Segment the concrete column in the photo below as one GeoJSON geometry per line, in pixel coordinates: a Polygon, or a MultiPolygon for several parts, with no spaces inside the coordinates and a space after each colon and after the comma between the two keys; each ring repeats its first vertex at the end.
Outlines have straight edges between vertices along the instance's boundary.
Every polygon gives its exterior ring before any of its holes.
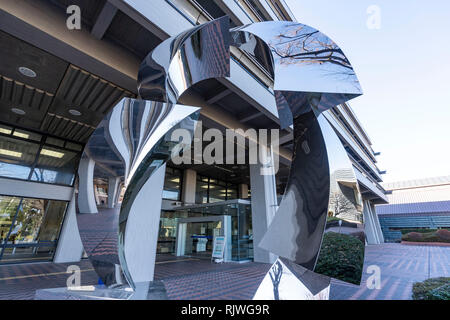
{"type": "Polygon", "coordinates": [[[226,241],[224,256],[224,262],[228,262],[232,261],[232,233],[231,216],[223,216],[223,230],[226,241]]]}
{"type": "Polygon", "coordinates": [[[378,236],[380,243],[384,243],[385,242],[383,234],[377,213],[376,214],[375,206],[370,202],[372,214],[374,218],[374,221],[376,226],[376,230],[378,234],[378,236]]]}
{"type": "Polygon", "coordinates": [[[186,204],[195,204],[196,182],[197,177],[197,173],[195,170],[189,169],[185,169],[183,175],[183,182],[181,200],[186,204]]]}
{"type": "Polygon", "coordinates": [[[166,164],[157,169],[142,187],[140,191],[137,195],[130,210],[125,233],[124,250],[129,271],[135,282],[147,282],[153,280],[160,219],[162,200],[162,195],[166,168],[166,164]]]}
{"type": "Polygon", "coordinates": [[[79,177],[79,183],[78,206],[81,213],[98,213],[95,196],[93,180],[94,176],[95,161],[89,158],[81,158],[78,171],[79,177]]]}
{"type": "Polygon", "coordinates": [[[79,234],[78,227],[76,219],[75,204],[75,194],[74,194],[69,204],[61,231],[56,250],[54,258],[54,263],[68,263],[77,262],[81,259],[83,252],[83,245],[79,234]]]}
{"type": "Polygon", "coordinates": [[[376,216],[374,205],[369,201],[367,199],[364,203],[364,219],[366,236],[368,244],[379,244],[384,243],[384,239],[377,215],[376,216]]]}
{"type": "Polygon", "coordinates": [[[248,199],[248,185],[246,184],[239,184],[238,189],[239,195],[238,193],[238,198],[241,199],[248,199]]]}
{"type": "Polygon", "coordinates": [[[184,256],[185,254],[186,240],[186,235],[187,223],[179,223],[177,227],[178,227],[177,233],[176,246],[176,256],[184,256]]]}
{"type": "Polygon", "coordinates": [[[120,191],[119,189],[120,181],[120,177],[109,177],[108,182],[108,208],[114,208],[114,207],[116,203],[117,195],[120,191]]]}
{"type": "Polygon", "coordinates": [[[252,222],[253,236],[254,258],[254,262],[274,263],[277,257],[258,246],[273,218],[277,210],[277,200],[276,191],[275,174],[267,175],[268,170],[272,165],[273,161],[270,161],[267,165],[255,164],[250,166],[250,175],[252,195],[251,198],[252,222]],[[263,170],[267,174],[262,174],[263,170]]]}

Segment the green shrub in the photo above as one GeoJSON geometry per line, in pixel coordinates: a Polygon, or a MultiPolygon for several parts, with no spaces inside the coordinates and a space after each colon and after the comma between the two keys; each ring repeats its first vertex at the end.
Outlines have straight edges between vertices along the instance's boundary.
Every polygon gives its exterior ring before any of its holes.
{"type": "MultiPolygon", "coordinates": [[[[437,229],[423,228],[411,228],[407,229],[400,229],[397,231],[400,231],[403,235],[406,234],[413,232],[424,233],[426,233],[438,231],[437,229]]],[[[448,228],[442,228],[442,230],[448,230],[448,228]]],[[[392,230],[396,230],[397,229],[390,229],[392,230]]]]}
{"type": "Polygon", "coordinates": [[[422,237],[423,239],[422,233],[415,232],[411,232],[407,234],[402,236],[402,240],[407,241],[417,242],[422,241],[422,237]]]}
{"type": "Polygon", "coordinates": [[[328,221],[326,222],[338,221],[343,219],[341,219],[336,217],[330,216],[332,217],[328,216],[326,220],[328,221]]]}
{"type": "Polygon", "coordinates": [[[426,296],[427,300],[450,300],[450,283],[434,289],[429,292],[426,296]]]}
{"type": "Polygon", "coordinates": [[[450,300],[450,277],[441,277],[439,278],[434,278],[428,279],[422,282],[418,282],[413,284],[413,290],[412,298],[415,300],[450,300]]]}
{"type": "Polygon", "coordinates": [[[450,231],[443,229],[435,231],[426,233],[411,232],[402,236],[402,241],[419,242],[437,242],[450,243],[450,231]]]}
{"type": "Polygon", "coordinates": [[[364,243],[357,238],[353,236],[331,232],[327,232],[324,236],[318,260],[314,271],[340,280],[356,284],[359,284],[362,276],[362,268],[364,260],[364,243]]]}
{"type": "Polygon", "coordinates": [[[450,241],[450,231],[445,229],[441,229],[441,230],[436,231],[436,235],[441,239],[447,240],[450,241]]]}

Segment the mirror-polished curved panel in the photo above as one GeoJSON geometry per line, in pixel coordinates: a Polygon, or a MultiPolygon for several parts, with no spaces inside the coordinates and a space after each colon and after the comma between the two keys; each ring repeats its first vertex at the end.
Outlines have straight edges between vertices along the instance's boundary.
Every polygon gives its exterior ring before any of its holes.
{"type": "Polygon", "coordinates": [[[191,86],[205,79],[226,77],[230,77],[230,53],[229,18],[225,16],[216,20],[200,25],[177,36],[167,39],[151,52],[141,64],[138,77],[138,90],[141,97],[148,100],[176,103],[181,95],[191,86]]]}
{"type": "Polygon", "coordinates": [[[286,128],[293,123],[294,118],[313,109],[319,113],[362,94],[361,87],[351,64],[341,49],[329,38],[319,31],[309,26],[293,22],[275,21],[268,21],[244,26],[232,29],[232,45],[237,47],[246,52],[262,63],[274,77],[274,87],[281,127],[286,128]],[[271,59],[261,59],[267,56],[267,51],[271,52],[271,59]],[[262,44],[266,43],[266,49],[262,44]]]}
{"type": "Polygon", "coordinates": [[[283,199],[275,216],[260,244],[262,248],[296,263],[310,270],[353,283],[360,283],[364,252],[364,231],[362,221],[362,211],[361,198],[352,165],[339,139],[321,113],[362,94],[361,88],[352,66],[342,50],[329,38],[317,30],[306,25],[293,22],[271,21],[252,24],[232,29],[232,44],[261,62],[274,77],[274,91],[281,128],[286,128],[293,124],[294,130],[294,155],[291,165],[289,178],[283,199]],[[351,247],[357,249],[353,252],[346,246],[337,247],[340,242],[357,240],[351,247]],[[329,253],[338,252],[345,260],[329,259],[329,253]],[[349,270],[353,270],[355,275],[348,278],[349,270]],[[350,234],[357,237],[341,240],[350,234]],[[337,236],[333,226],[339,224],[337,236]],[[270,59],[261,59],[267,56],[268,51],[271,55],[270,59]],[[350,265],[343,266],[348,259],[350,265]],[[344,229],[350,226],[354,229],[344,229]]]}
{"type": "MultiPolygon", "coordinates": [[[[130,264],[139,264],[140,260],[136,259],[130,261],[126,260],[125,243],[128,217],[133,214],[132,205],[136,203],[136,198],[144,184],[148,182],[152,174],[170,158],[172,150],[180,142],[172,139],[172,132],[178,128],[182,128],[189,131],[192,137],[199,114],[199,108],[164,103],[130,99],[126,98],[121,101],[108,115],[94,132],[86,146],[83,155],[83,160],[87,165],[86,171],[81,170],[79,174],[77,217],[80,234],[86,251],[94,267],[104,283],[109,286],[116,284],[125,284],[122,278],[122,272],[130,285],[134,288],[135,284],[132,275],[129,271],[130,264]],[[112,208],[98,208],[94,201],[94,207],[86,207],[81,191],[94,185],[110,179],[115,179],[122,182],[125,190],[122,204],[112,208]]],[[[146,204],[150,215],[152,208],[146,204]]],[[[143,259],[147,252],[141,252],[143,259]]]]}
{"type": "Polygon", "coordinates": [[[180,146],[179,141],[171,141],[171,133],[180,127],[188,131],[192,138],[200,108],[177,105],[178,98],[190,87],[196,83],[209,78],[228,77],[230,72],[229,29],[229,17],[224,17],[191,29],[162,43],[142,61],[138,76],[138,90],[141,98],[149,101],[125,99],[114,108],[102,122],[92,135],[85,149],[79,172],[77,218],[81,237],[87,253],[100,277],[107,286],[125,285],[124,275],[129,285],[134,289],[153,277],[154,249],[132,250],[137,246],[157,244],[152,231],[144,232],[146,237],[133,234],[140,222],[152,229],[160,217],[159,206],[149,206],[142,194],[141,190],[147,190],[149,185],[161,183],[157,173],[159,168],[168,160],[175,145],[180,146]],[[97,209],[97,204],[92,193],[94,182],[103,180],[110,181],[109,187],[117,187],[120,183],[126,188],[120,208],[97,209]],[[131,217],[133,228],[128,232],[131,217]]]}
{"type": "Polygon", "coordinates": [[[297,117],[294,121],[294,154],[286,191],[276,214],[260,244],[261,247],[275,254],[288,259],[310,270],[351,283],[359,284],[361,279],[363,264],[365,241],[361,197],[353,167],[341,142],[323,115],[317,116],[311,111],[297,117]]]}
{"type": "MultiPolygon", "coordinates": [[[[338,137],[321,113],[362,93],[352,67],[341,49],[330,39],[315,29],[298,23],[277,21],[258,23],[233,29],[231,33],[233,45],[253,56],[274,76],[275,98],[282,128],[294,124],[294,155],[286,191],[277,213],[260,245],[264,248],[309,270],[350,282],[360,283],[364,246],[361,199],[352,166],[338,137]],[[344,260],[328,259],[334,251],[345,256],[344,260]],[[341,242],[352,243],[348,246],[338,247],[341,242]],[[352,256],[346,256],[349,246],[352,256]],[[344,265],[345,260],[355,265],[344,265]]],[[[87,146],[80,166],[77,216],[85,249],[106,285],[123,284],[122,272],[130,285],[135,289],[135,266],[146,259],[139,257],[128,260],[127,251],[130,247],[127,226],[142,189],[154,179],[158,170],[167,160],[176,142],[170,139],[170,133],[178,127],[188,128],[192,136],[199,108],[175,105],[179,98],[189,87],[202,80],[230,76],[230,63],[228,17],[223,18],[198,26],[165,41],[149,54],[141,66],[138,79],[140,97],[158,102],[127,99],[113,109],[93,134],[87,146]],[[113,208],[98,212],[94,200],[88,196],[95,178],[122,182],[126,189],[120,210],[113,208]]],[[[148,208],[153,215],[159,215],[158,208],[148,208]]]]}
{"type": "Polygon", "coordinates": [[[344,281],[359,285],[361,280],[364,262],[365,244],[365,234],[363,216],[363,203],[358,183],[353,166],[340,140],[331,126],[323,116],[319,116],[319,122],[325,139],[329,161],[330,189],[326,225],[321,247],[314,271],[344,281]]]}

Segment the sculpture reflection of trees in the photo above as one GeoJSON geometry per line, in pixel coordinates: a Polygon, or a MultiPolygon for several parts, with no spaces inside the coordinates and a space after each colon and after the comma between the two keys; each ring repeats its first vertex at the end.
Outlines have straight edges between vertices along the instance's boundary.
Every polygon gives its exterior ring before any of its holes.
{"type": "Polygon", "coordinates": [[[277,37],[277,42],[270,43],[271,50],[281,58],[281,64],[332,64],[342,68],[339,74],[355,75],[353,68],[341,49],[331,40],[316,30],[311,29],[305,26],[287,27],[291,30],[281,33],[277,37]]]}
{"type": "Polygon", "coordinates": [[[345,196],[340,192],[333,192],[330,196],[330,208],[333,213],[334,218],[344,214],[350,214],[348,213],[357,214],[356,209],[354,204],[345,196]]]}
{"type": "Polygon", "coordinates": [[[279,286],[281,279],[283,271],[283,267],[279,261],[277,261],[272,267],[269,273],[273,286],[274,296],[274,300],[279,300],[279,286]]]}

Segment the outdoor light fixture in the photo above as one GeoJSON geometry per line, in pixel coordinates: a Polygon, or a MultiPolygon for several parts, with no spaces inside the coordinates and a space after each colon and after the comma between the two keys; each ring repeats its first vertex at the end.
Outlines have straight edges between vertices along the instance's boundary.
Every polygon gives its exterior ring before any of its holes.
{"type": "Polygon", "coordinates": [[[11,108],[11,111],[16,114],[21,115],[25,115],[26,113],[25,111],[19,108],[11,108]]]}
{"type": "Polygon", "coordinates": [[[23,67],[19,67],[18,70],[21,74],[27,77],[34,78],[37,76],[37,75],[35,71],[29,68],[25,67],[21,66],[23,67]]]}
{"type": "Polygon", "coordinates": [[[70,109],[69,112],[71,115],[76,116],[81,116],[82,114],[81,112],[75,109],[70,109]]]}

